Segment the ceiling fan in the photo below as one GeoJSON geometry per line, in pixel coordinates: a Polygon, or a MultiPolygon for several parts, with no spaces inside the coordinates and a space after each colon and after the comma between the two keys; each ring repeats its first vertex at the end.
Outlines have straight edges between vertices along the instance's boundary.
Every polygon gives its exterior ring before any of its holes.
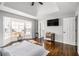
{"type": "MultiPolygon", "coordinates": [[[[32,2],[31,6],[32,4],[32,7],[35,3],[36,2],[32,2]]],[[[42,5],[44,4],[41,2],[37,2],[42,5]]]]}

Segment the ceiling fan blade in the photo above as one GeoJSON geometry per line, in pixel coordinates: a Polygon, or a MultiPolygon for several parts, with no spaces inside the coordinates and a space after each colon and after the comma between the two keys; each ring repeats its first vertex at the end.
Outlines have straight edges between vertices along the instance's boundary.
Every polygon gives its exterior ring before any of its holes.
{"type": "Polygon", "coordinates": [[[32,7],[34,4],[34,2],[32,2],[32,7]]]}
{"type": "Polygon", "coordinates": [[[44,4],[42,2],[38,2],[42,5],[44,4]]]}

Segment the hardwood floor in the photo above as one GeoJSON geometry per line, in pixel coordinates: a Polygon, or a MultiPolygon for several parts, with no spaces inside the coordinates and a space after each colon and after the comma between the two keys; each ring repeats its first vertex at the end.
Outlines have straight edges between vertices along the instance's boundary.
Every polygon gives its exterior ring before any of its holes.
{"type": "Polygon", "coordinates": [[[45,50],[46,48],[49,52],[50,51],[47,56],[77,56],[78,55],[77,52],[77,47],[72,45],[65,44],[57,42],[55,42],[45,41],[44,46],[45,44],[45,50]]]}
{"type": "MultiPolygon", "coordinates": [[[[48,55],[46,56],[77,56],[78,55],[77,51],[77,47],[72,45],[65,44],[57,42],[53,42],[45,40],[44,43],[44,45],[45,49],[49,51],[48,55]]],[[[10,46],[12,44],[18,41],[13,41],[15,42],[12,42],[6,45],[7,46],[2,46],[5,47],[10,46]]],[[[34,40],[38,42],[41,40],[34,40]]]]}

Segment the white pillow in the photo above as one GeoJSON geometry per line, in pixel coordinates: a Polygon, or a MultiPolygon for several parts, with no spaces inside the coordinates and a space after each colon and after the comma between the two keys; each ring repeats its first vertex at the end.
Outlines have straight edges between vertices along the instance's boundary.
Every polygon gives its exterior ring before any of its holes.
{"type": "Polygon", "coordinates": [[[17,46],[21,44],[21,42],[15,42],[17,43],[13,43],[12,46],[17,46]]]}

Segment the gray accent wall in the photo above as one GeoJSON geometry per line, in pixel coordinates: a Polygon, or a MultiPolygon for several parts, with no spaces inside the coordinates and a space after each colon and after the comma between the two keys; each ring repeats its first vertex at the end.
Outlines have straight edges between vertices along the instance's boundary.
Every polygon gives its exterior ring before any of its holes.
{"type": "Polygon", "coordinates": [[[0,47],[2,45],[3,37],[3,18],[4,16],[9,17],[20,19],[32,21],[32,33],[33,33],[32,37],[36,36],[34,35],[37,31],[38,30],[37,26],[38,22],[37,24],[38,21],[34,19],[29,18],[20,16],[6,12],[2,11],[0,11],[0,47]]]}
{"type": "Polygon", "coordinates": [[[32,35],[33,39],[35,37],[35,33],[38,32],[38,20],[36,20],[32,23],[34,23],[32,26],[32,31],[33,31],[32,35]]]}
{"type": "Polygon", "coordinates": [[[1,1],[0,3],[1,5],[1,1]]]}

